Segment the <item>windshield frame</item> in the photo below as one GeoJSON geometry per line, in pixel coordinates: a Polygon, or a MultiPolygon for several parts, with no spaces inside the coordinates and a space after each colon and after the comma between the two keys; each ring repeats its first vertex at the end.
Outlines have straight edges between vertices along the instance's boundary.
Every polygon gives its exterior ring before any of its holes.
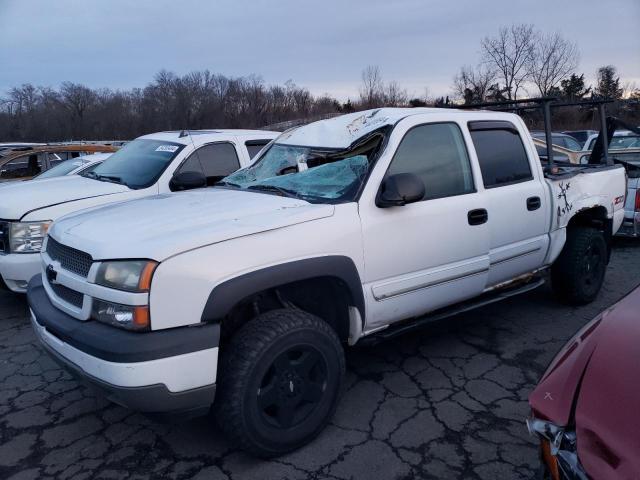
{"type": "Polygon", "coordinates": [[[153,138],[138,138],[128,143],[127,144],[100,163],[96,168],[97,169],[103,166],[113,158],[118,158],[116,155],[129,145],[133,144],[136,142],[144,142],[148,141],[153,142],[163,142],[161,143],[179,147],[177,149],[163,167],[145,184],[128,184],[124,182],[118,182],[111,180],[102,180],[98,177],[102,175],[107,176],[116,176],[115,173],[109,174],[105,173],[101,174],[95,172],[95,169],[86,172],[84,171],[79,173],[80,176],[94,180],[113,183],[122,185],[134,190],[140,190],[149,188],[156,184],[165,172],[175,161],[178,157],[185,149],[188,146],[185,144],[168,140],[153,138]],[[93,173],[95,175],[89,175],[93,173]]]}
{"type": "MultiPolygon", "coordinates": [[[[321,197],[301,194],[295,195],[286,195],[290,198],[296,198],[314,204],[337,204],[358,202],[373,170],[379,159],[385,150],[394,125],[384,125],[355,140],[346,148],[330,148],[319,146],[284,144],[277,143],[277,138],[265,147],[260,156],[253,161],[250,165],[239,170],[222,179],[219,184],[215,184],[212,188],[227,189],[272,195],[283,196],[283,192],[255,189],[250,188],[252,184],[245,187],[234,186],[230,184],[224,185],[225,180],[239,171],[252,168],[262,162],[270,150],[276,146],[307,149],[311,152],[319,154],[344,155],[346,160],[348,154],[364,146],[375,138],[380,137],[379,143],[371,148],[371,152],[368,156],[368,163],[367,170],[356,190],[351,195],[344,195],[334,198],[321,197]]],[[[322,165],[333,163],[328,161],[322,165]]]]}

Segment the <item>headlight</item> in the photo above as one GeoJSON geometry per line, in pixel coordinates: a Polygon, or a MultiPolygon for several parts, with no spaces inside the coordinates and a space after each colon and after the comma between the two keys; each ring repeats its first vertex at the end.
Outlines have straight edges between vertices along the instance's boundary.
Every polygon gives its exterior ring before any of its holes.
{"type": "Polygon", "coordinates": [[[105,262],[100,265],[95,282],[100,285],[115,289],[133,292],[148,292],[150,288],[152,276],[158,264],[157,262],[142,260],[134,261],[117,261],[105,262]]]}
{"type": "Polygon", "coordinates": [[[46,221],[44,222],[14,222],[10,223],[9,234],[10,253],[36,253],[40,252],[48,230],[52,222],[46,221]]]}
{"type": "Polygon", "coordinates": [[[148,306],[129,306],[117,304],[110,302],[106,302],[98,299],[94,299],[93,306],[93,318],[98,321],[129,330],[148,330],[150,323],[148,306]]]}

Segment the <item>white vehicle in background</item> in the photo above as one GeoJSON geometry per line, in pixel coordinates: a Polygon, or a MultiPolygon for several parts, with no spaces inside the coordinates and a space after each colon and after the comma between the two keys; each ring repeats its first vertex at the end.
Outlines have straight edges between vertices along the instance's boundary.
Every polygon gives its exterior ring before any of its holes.
{"type": "Polygon", "coordinates": [[[111,156],[111,153],[96,153],[98,154],[87,155],[63,161],[50,169],[34,177],[33,180],[41,180],[63,176],[72,175],[76,175],[93,170],[105,160],[111,156]]]}
{"type": "MultiPolygon", "coordinates": [[[[51,223],[66,214],[80,210],[105,204],[211,185],[239,168],[247,166],[257,152],[280,133],[275,132],[243,130],[201,130],[164,132],[146,135],[128,143],[91,171],[75,175],[48,179],[44,189],[41,182],[14,182],[0,188],[0,286],[5,285],[14,292],[24,293],[29,280],[40,271],[40,252],[44,238],[51,223]]],[[[168,218],[169,223],[177,219],[168,218]]]]}
{"type": "MultiPolygon", "coordinates": [[[[640,148],[640,135],[627,130],[616,130],[609,144],[609,150],[633,148],[640,148]]],[[[587,150],[589,151],[593,150],[598,134],[594,134],[589,136],[589,137],[585,143],[583,150],[587,150]]]]}
{"type": "Polygon", "coordinates": [[[67,215],[52,225],[43,248],[41,273],[29,283],[28,298],[35,334],[47,351],[81,379],[98,387],[113,401],[140,411],[206,413],[213,406],[222,429],[243,448],[259,456],[277,456],[307,443],[322,430],[335,410],[345,375],[344,346],[392,336],[427,323],[535,288],[545,281],[539,274],[548,268],[556,294],[570,303],[589,303],[601,289],[610,253],[611,238],[624,218],[625,170],[618,165],[542,165],[523,119],[509,113],[426,108],[380,109],[340,116],[287,131],[264,149],[252,165],[225,178],[215,188],[158,196],[67,215]]]}

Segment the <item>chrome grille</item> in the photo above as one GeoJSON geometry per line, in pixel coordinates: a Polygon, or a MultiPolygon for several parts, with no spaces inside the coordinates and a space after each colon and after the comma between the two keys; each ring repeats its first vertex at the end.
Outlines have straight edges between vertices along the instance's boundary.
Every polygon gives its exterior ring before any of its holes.
{"type": "Polygon", "coordinates": [[[63,245],[50,236],[48,236],[46,251],[50,258],[61,263],[62,268],[69,271],[86,278],[91,267],[93,261],[92,257],[88,254],[79,250],[63,245]]]}
{"type": "Polygon", "coordinates": [[[83,304],[83,294],[60,284],[55,284],[49,283],[51,288],[57,297],[78,308],[82,308],[83,304]]]}
{"type": "Polygon", "coordinates": [[[4,221],[0,221],[0,253],[9,253],[9,223],[4,221]]]}

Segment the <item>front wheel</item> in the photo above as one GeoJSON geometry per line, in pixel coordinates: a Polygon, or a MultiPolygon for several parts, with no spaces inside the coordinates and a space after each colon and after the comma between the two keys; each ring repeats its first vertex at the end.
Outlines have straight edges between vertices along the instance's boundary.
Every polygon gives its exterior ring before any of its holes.
{"type": "Polygon", "coordinates": [[[244,450],[261,457],[277,456],[298,448],[313,439],[324,427],[335,411],[345,371],[344,351],[336,333],[327,323],[316,317],[300,310],[282,309],[264,313],[238,330],[222,353],[215,410],[218,424],[244,450]]]}
{"type": "Polygon", "coordinates": [[[568,303],[578,305],[590,303],[595,299],[603,284],[607,262],[607,246],[603,233],[593,228],[583,227],[577,227],[567,231],[567,240],[563,250],[551,269],[552,288],[559,297],[568,303]]]}

